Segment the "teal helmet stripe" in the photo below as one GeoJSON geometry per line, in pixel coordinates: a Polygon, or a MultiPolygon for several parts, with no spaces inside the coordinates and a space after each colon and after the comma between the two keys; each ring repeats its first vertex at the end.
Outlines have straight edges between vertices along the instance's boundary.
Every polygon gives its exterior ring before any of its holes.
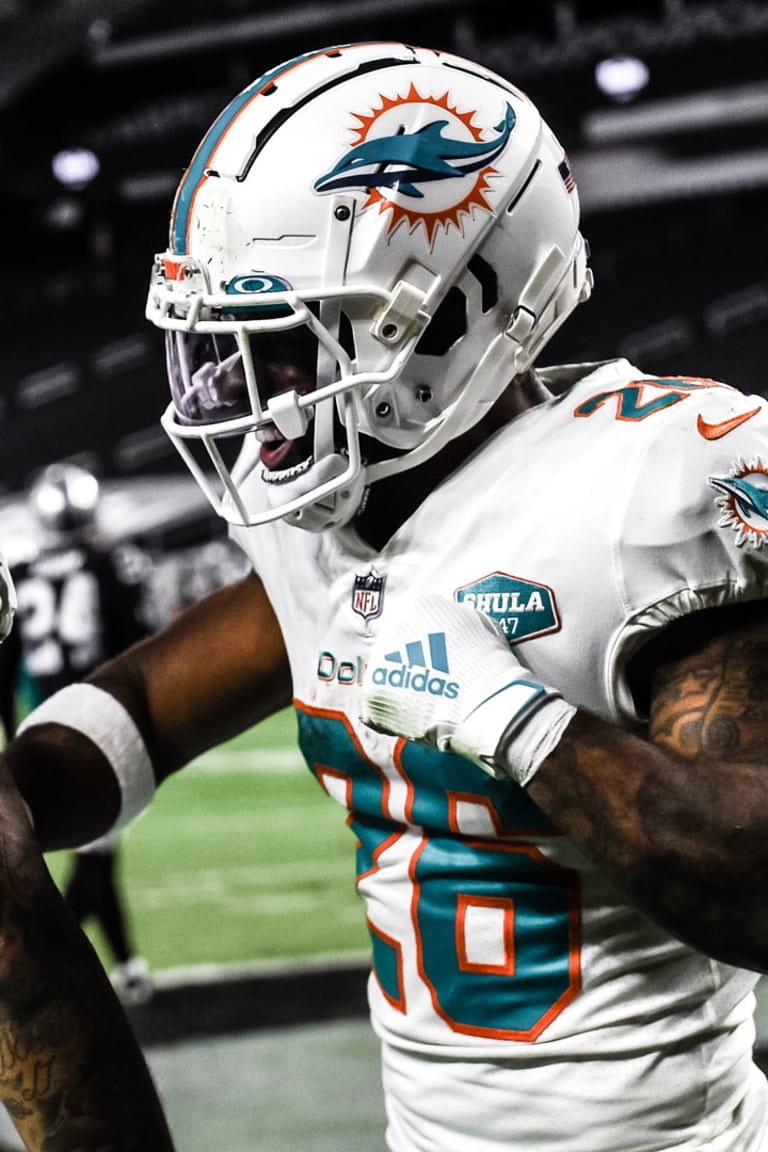
{"type": "Polygon", "coordinates": [[[327,48],[295,57],[260,77],[233,99],[212,125],[201,142],[179,186],[172,213],[170,243],[171,251],[177,255],[187,254],[187,237],[189,218],[196,191],[204,178],[214,152],[233,122],[254,96],[268,87],[283,74],[300,64],[334,50],[327,48]]]}

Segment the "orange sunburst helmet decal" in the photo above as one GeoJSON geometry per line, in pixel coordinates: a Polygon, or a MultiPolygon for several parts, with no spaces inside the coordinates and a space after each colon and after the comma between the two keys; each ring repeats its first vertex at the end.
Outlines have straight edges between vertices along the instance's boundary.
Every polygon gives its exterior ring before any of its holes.
{"type": "Polygon", "coordinates": [[[354,188],[368,191],[362,210],[377,208],[380,213],[391,212],[387,235],[404,223],[411,232],[422,225],[430,248],[439,229],[463,229],[463,221],[477,209],[488,212],[492,210],[486,194],[490,188],[489,179],[497,174],[492,162],[506,146],[516,118],[509,103],[502,121],[491,128],[497,135],[488,141],[488,130],[475,124],[476,110],[460,111],[447,92],[440,96],[422,96],[412,82],[407,94],[394,97],[379,94],[380,103],[368,113],[356,112],[352,114],[357,123],[349,151],[314,186],[319,193],[341,188],[354,188]],[[410,122],[424,120],[420,126],[406,130],[403,121],[403,109],[411,108],[410,122]]]}

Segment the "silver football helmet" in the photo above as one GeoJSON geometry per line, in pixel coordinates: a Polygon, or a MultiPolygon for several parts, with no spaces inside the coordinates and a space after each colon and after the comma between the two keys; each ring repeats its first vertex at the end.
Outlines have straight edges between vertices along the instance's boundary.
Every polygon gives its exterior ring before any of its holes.
{"type": "Polygon", "coordinates": [[[528,98],[504,78],[455,55],[392,42],[332,47],[284,63],[251,84],[226,107],[202,141],[178,188],[171,218],[169,251],[156,256],[147,305],[147,317],[165,332],[172,401],[161,419],[164,426],[219,515],[234,523],[252,525],[282,517],[314,531],[347,522],[357,512],[369,484],[422,462],[481,419],[516,374],[528,367],[573,308],[590,295],[592,280],[579,224],[578,195],[565,152],[528,98]]]}
{"type": "Polygon", "coordinates": [[[0,554],[0,643],[6,638],[11,630],[15,613],[17,608],[16,592],[10,571],[2,554],[0,554]]]}
{"type": "Polygon", "coordinates": [[[62,535],[81,531],[92,525],[95,519],[99,499],[100,489],[98,481],[92,473],[76,465],[68,463],[57,463],[47,466],[35,479],[29,491],[29,505],[40,525],[49,532],[62,535]]]}

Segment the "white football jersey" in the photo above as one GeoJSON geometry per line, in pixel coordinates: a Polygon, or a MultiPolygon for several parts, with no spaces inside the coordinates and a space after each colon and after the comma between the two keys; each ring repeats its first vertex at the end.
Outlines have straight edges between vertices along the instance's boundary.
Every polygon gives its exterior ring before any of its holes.
{"type": "MultiPolygon", "coordinates": [[[[768,595],[768,403],[706,379],[652,379],[622,360],[543,372],[554,396],[504,427],[435,490],[378,553],[350,528],[314,535],[281,522],[233,532],[266,585],[289,651],[302,751],[323,789],[348,809],[372,943],[371,1014],[383,1044],[391,1147],[399,1152],[511,1152],[652,1152],[715,1149],[719,1152],[758,1152],[767,1126],[763,1078],[751,1069],[754,975],[710,960],[685,946],[633,908],[580,850],[562,836],[516,784],[493,780],[466,759],[372,732],[356,719],[359,685],[383,616],[417,592],[429,591],[466,603],[494,618],[531,672],[573,703],[642,735],[626,676],[627,661],[645,640],[676,617],[706,607],[768,595]]],[[[448,690],[451,662],[435,636],[414,634],[412,642],[387,657],[388,674],[422,678],[432,692],[448,690]]]]}

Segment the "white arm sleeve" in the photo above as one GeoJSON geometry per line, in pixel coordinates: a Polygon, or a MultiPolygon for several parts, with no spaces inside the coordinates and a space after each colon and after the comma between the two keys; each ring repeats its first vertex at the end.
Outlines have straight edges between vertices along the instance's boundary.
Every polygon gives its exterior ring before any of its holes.
{"type": "Polygon", "coordinates": [[[56,723],[80,732],[93,742],[110,763],[120,788],[121,808],[113,829],[122,828],[138,816],[150,802],[156,786],[153,768],[142,737],[132,717],[119,701],[109,693],[93,685],[78,683],[63,688],[38,706],[19,726],[19,734],[41,724],[56,723]]]}

